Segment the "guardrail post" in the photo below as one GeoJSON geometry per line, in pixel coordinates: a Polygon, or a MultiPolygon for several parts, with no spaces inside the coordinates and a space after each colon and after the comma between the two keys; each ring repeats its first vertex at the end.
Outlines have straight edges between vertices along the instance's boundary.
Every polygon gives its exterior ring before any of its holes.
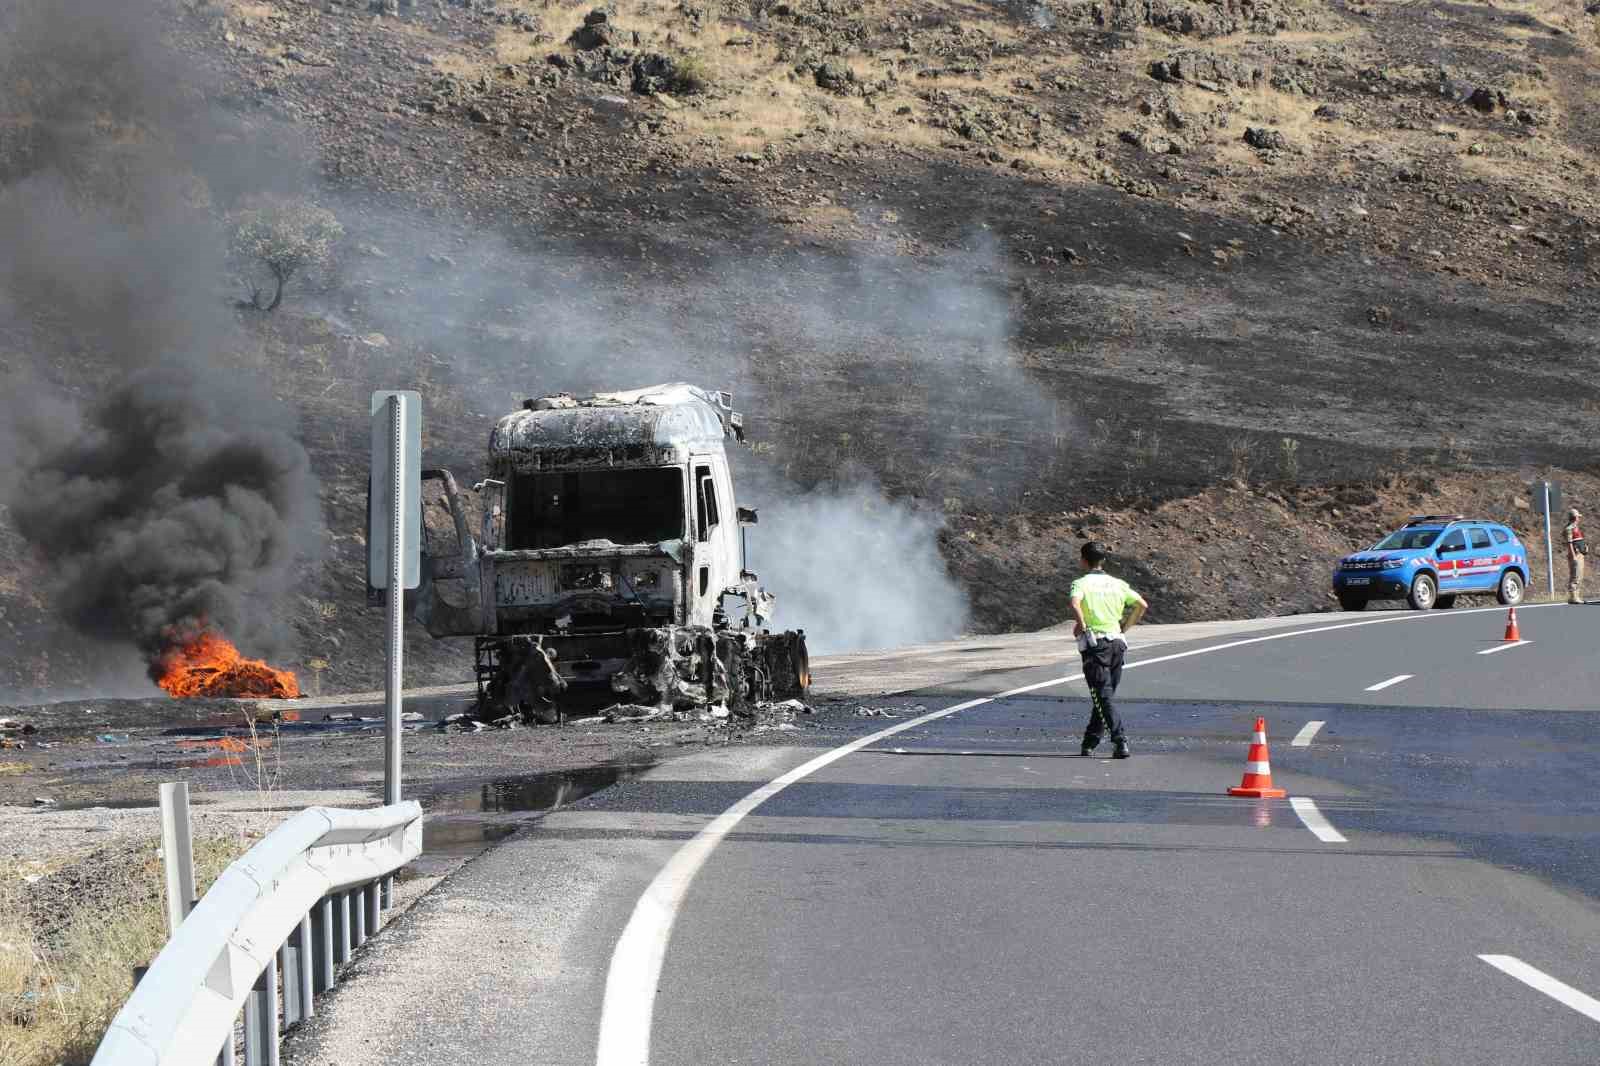
{"type": "Polygon", "coordinates": [[[366,927],[369,936],[376,935],[381,928],[380,883],[375,881],[362,889],[363,899],[366,906],[366,927]]]}
{"type": "Polygon", "coordinates": [[[351,890],[347,895],[350,901],[352,920],[352,948],[358,948],[365,943],[368,935],[367,924],[367,908],[365,904],[366,891],[365,887],[358,887],[351,890]]]}
{"type": "Polygon", "coordinates": [[[311,913],[311,943],[313,990],[314,994],[320,994],[332,988],[336,984],[334,936],[335,932],[334,899],[325,897],[316,904],[311,913]]]}
{"type": "Polygon", "coordinates": [[[352,951],[352,922],[350,892],[342,891],[334,894],[333,901],[334,937],[334,961],[336,965],[343,965],[349,961],[352,951]]]}
{"type": "Polygon", "coordinates": [[[169,937],[174,934],[196,902],[196,890],[188,786],[186,782],[162,783],[159,787],[159,802],[162,831],[162,849],[169,937]]]}
{"type": "Polygon", "coordinates": [[[269,961],[245,1001],[245,1066],[280,1066],[280,1050],[278,1025],[279,988],[276,961],[269,961]]]}
{"type": "Polygon", "coordinates": [[[278,953],[283,979],[282,1002],[282,1018],[285,1031],[313,1014],[310,948],[310,918],[307,914],[285,942],[278,953]]]}

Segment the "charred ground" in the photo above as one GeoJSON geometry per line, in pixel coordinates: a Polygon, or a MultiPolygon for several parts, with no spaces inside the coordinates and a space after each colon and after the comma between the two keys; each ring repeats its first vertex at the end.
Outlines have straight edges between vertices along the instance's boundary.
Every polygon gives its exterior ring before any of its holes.
{"type": "MultiPolygon", "coordinates": [[[[1158,594],[1161,621],[1323,608],[1330,558],[1410,508],[1482,510],[1532,531],[1518,488],[1543,469],[1590,470],[1597,463],[1600,98],[1596,16],[1575,0],[1522,4],[928,4],[905,10],[855,2],[682,4],[617,2],[582,32],[592,3],[419,4],[402,10],[282,1],[162,7],[163,31],[206,86],[207,102],[247,131],[289,131],[314,164],[306,193],[336,210],[347,231],[335,268],[296,287],[277,315],[243,312],[218,364],[264,378],[294,408],[321,487],[327,543],[282,606],[308,690],[371,686],[378,678],[377,631],[361,605],[367,390],[397,384],[427,390],[430,459],[473,475],[490,421],[528,393],[681,377],[735,388],[759,443],[747,462],[763,485],[876,484],[948,516],[942,546],[983,631],[1053,624],[1073,541],[1089,533],[1111,539],[1158,594]]],[[[0,524],[0,597],[8,639],[1,688],[71,690],[89,675],[60,628],[38,560],[8,523],[0,524]]],[[[33,292],[5,320],[0,366],[69,395],[96,395],[117,361],[33,292]]],[[[418,641],[412,661],[417,679],[458,679],[465,651],[418,641]]],[[[39,134],[29,114],[0,116],[13,146],[39,134]]]]}

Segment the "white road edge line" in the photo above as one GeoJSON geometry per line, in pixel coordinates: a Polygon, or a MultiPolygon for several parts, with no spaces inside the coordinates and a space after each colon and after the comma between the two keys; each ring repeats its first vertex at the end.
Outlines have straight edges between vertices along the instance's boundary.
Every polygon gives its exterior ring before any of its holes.
{"type": "MultiPolygon", "coordinates": [[[[723,812],[677,851],[641,895],[613,951],[608,972],[600,1022],[596,1066],[648,1066],[654,1000],[672,926],[692,880],[717,846],[745,816],[788,786],[846,756],[889,737],[958,712],[999,700],[1081,679],[1082,673],[1032,684],[993,696],[974,699],[905,721],[832,750],[779,777],[751,793],[723,812]]],[[[1400,612],[1389,618],[1374,618],[1252,637],[1125,664],[1128,670],[1256,644],[1373,625],[1455,619],[1500,608],[1478,608],[1445,614],[1400,612]]],[[[1557,605],[1539,604],[1524,609],[1557,605]]]]}
{"type": "Polygon", "coordinates": [[[1489,655],[1497,653],[1526,645],[1532,642],[1524,639],[1513,642],[1509,642],[1487,649],[1477,652],[1478,655],[1489,655]]]}
{"type": "Polygon", "coordinates": [[[1414,677],[1416,675],[1402,674],[1370,686],[1364,690],[1368,692],[1376,692],[1381,691],[1401,683],[1414,677]]]}
{"type": "Polygon", "coordinates": [[[1316,806],[1312,799],[1305,797],[1291,797],[1290,804],[1305,825],[1318,839],[1325,843],[1344,843],[1348,842],[1346,837],[1336,830],[1316,806]]]}
{"type": "Polygon", "coordinates": [[[1313,720],[1307,722],[1294,737],[1291,742],[1291,746],[1298,747],[1308,747],[1316,734],[1326,723],[1322,720],[1313,720]]]}
{"type": "Polygon", "coordinates": [[[1505,955],[1481,954],[1478,958],[1514,978],[1539,991],[1594,1021],[1600,1022],[1600,1001],[1562,982],[1513,956],[1505,955]]]}

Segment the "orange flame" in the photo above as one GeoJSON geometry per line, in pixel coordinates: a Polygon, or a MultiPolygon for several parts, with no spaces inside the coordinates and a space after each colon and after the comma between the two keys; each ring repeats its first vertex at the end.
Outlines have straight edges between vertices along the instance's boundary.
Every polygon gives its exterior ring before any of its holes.
{"type": "Polygon", "coordinates": [[[278,670],[259,660],[246,659],[230,641],[218,633],[206,631],[164,652],[157,665],[157,684],[175,698],[266,698],[283,699],[298,698],[300,694],[297,678],[292,672],[278,670]]]}

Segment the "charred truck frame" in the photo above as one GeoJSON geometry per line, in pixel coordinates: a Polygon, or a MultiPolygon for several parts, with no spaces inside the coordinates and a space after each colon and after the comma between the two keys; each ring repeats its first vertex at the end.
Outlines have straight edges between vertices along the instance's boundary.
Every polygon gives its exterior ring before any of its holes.
{"type": "Polygon", "coordinates": [[[737,507],[725,445],[728,436],[744,437],[730,394],[673,384],[579,399],[565,394],[531,400],[496,423],[487,445],[490,476],[465,498],[448,470],[423,471],[424,548],[416,615],[434,638],[474,637],[481,713],[561,721],[563,693],[572,685],[603,687],[638,713],[699,708],[747,714],[757,703],[803,695],[810,683],[804,631],[772,633],[764,629],[774,603],[746,566],[744,527],[757,522],[756,512],[737,507]],[[471,536],[472,510],[481,510],[478,537],[471,536]]]}

